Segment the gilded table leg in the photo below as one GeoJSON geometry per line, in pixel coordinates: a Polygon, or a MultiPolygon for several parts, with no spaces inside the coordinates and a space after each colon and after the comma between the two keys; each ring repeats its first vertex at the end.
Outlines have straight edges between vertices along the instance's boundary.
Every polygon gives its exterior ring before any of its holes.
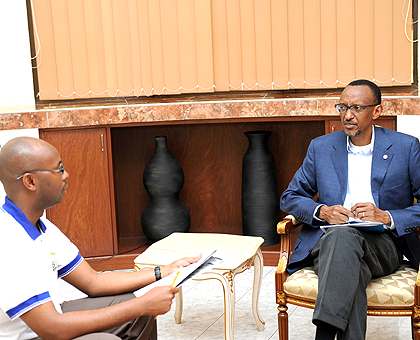
{"type": "Polygon", "coordinates": [[[235,304],[235,288],[234,277],[230,271],[221,276],[225,279],[221,281],[223,286],[224,291],[225,307],[225,340],[234,340],[234,326],[235,304]]]}
{"type": "Polygon", "coordinates": [[[252,297],[252,309],[254,317],[257,327],[258,331],[264,330],[265,322],[261,318],[259,314],[258,307],[258,302],[260,289],[262,280],[263,258],[261,250],[259,248],[254,258],[254,279],[252,297]]]}
{"type": "Polygon", "coordinates": [[[231,270],[211,270],[213,271],[202,273],[197,280],[216,279],[220,281],[223,287],[224,295],[225,324],[225,340],[234,340],[234,325],[235,303],[235,290],[234,275],[231,270]]]}
{"type": "Polygon", "coordinates": [[[179,292],[175,294],[175,312],[174,316],[176,324],[180,324],[181,322],[182,313],[183,305],[182,287],[183,286],[179,287],[179,292]]]}

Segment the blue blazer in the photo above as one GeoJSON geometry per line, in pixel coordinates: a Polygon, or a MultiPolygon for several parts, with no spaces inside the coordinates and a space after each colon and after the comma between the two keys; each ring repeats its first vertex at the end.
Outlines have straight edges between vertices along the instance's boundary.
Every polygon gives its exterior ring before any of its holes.
{"type": "MultiPolygon", "coordinates": [[[[348,165],[347,138],[342,130],[335,133],[325,135],[312,140],[302,165],[298,170],[280,200],[280,206],[283,211],[293,215],[299,220],[305,223],[298,236],[294,250],[289,261],[288,272],[292,273],[306,266],[311,265],[310,253],[317,240],[322,236],[323,232],[319,227],[319,222],[313,218],[315,209],[319,204],[332,205],[343,204],[346,197],[348,165]],[[317,203],[312,199],[319,192],[317,203]]],[[[412,136],[375,126],[375,138],[372,159],[371,182],[372,193],[376,206],[391,213],[396,228],[393,234],[404,239],[401,251],[414,266],[418,269],[420,257],[420,241],[417,231],[420,227],[420,204],[413,205],[414,196],[420,201],[420,155],[419,140],[412,136]]]]}

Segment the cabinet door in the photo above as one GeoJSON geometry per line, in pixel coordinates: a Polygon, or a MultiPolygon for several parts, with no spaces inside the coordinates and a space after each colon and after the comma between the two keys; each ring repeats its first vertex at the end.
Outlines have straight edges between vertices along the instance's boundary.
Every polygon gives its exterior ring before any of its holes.
{"type": "MultiPolygon", "coordinates": [[[[396,130],[395,117],[382,117],[374,121],[374,124],[388,129],[395,130],[396,130]]],[[[343,127],[340,119],[332,119],[326,121],[326,134],[329,133],[335,132],[343,129],[343,127]]]]}
{"type": "Polygon", "coordinates": [[[47,210],[47,218],[59,227],[78,247],[82,256],[88,257],[114,254],[111,209],[110,187],[108,161],[105,139],[106,129],[93,129],[45,131],[40,134],[42,138],[57,148],[62,158],[63,163],[69,175],[67,193],[61,203],[47,210]]]}

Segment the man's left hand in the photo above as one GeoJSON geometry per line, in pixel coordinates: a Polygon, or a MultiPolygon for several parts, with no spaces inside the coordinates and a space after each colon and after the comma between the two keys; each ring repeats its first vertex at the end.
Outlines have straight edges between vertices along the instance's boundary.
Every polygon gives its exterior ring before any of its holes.
{"type": "Polygon", "coordinates": [[[354,205],[350,210],[353,211],[357,218],[363,221],[378,222],[385,224],[390,224],[391,220],[389,214],[385,211],[381,210],[372,203],[358,203],[354,205]]]}
{"type": "Polygon", "coordinates": [[[200,259],[202,255],[200,253],[198,256],[194,257],[185,257],[171,263],[171,264],[164,266],[161,267],[161,271],[162,277],[164,277],[178,270],[181,266],[184,267],[196,262],[200,259]]]}

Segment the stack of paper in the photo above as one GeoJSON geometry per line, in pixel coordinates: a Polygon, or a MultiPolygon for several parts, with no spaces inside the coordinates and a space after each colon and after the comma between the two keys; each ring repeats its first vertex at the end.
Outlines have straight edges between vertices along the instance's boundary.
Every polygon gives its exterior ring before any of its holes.
{"type": "Polygon", "coordinates": [[[136,291],[134,293],[135,297],[140,297],[155,287],[162,286],[174,286],[179,287],[187,281],[199,275],[204,271],[208,271],[212,268],[217,264],[223,262],[223,259],[216,256],[217,248],[211,250],[205,254],[203,254],[199,261],[193,263],[186,267],[181,268],[179,272],[175,272],[136,291]]]}

